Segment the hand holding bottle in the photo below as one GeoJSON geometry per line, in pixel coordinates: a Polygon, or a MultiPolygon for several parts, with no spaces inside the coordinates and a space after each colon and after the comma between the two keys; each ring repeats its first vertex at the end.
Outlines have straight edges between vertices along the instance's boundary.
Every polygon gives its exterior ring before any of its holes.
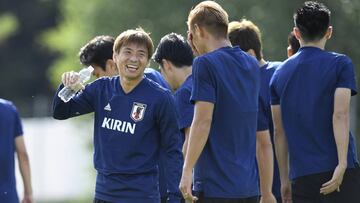
{"type": "Polygon", "coordinates": [[[62,78],[62,83],[64,84],[64,88],[58,93],[58,95],[64,102],[68,102],[69,100],[75,96],[78,91],[84,88],[84,83],[90,79],[92,71],[94,70],[92,66],[88,66],[90,67],[84,68],[79,72],[78,73],[73,71],[63,73],[62,78]]]}

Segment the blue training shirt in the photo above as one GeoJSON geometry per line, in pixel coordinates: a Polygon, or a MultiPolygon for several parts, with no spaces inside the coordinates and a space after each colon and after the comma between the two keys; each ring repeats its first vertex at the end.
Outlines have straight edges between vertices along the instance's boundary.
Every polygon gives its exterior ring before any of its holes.
{"type": "Polygon", "coordinates": [[[161,85],[163,87],[169,90],[171,90],[171,87],[170,86],[159,72],[151,68],[145,68],[144,72],[145,76],[161,85]]]}
{"type": "MultiPolygon", "coordinates": [[[[167,189],[166,168],[166,159],[165,154],[161,149],[160,151],[159,170],[159,185],[160,197],[163,198],[168,198],[167,189]]],[[[150,79],[156,82],[163,87],[169,90],[171,90],[170,86],[159,72],[151,68],[146,68],[144,72],[145,76],[150,79]]]]}
{"type": "MultiPolygon", "coordinates": [[[[94,134],[94,163],[97,173],[95,197],[102,200],[113,202],[159,202],[158,171],[159,154],[161,147],[166,154],[168,195],[171,202],[180,202],[181,195],[178,189],[183,161],[181,150],[180,133],[178,129],[173,97],[170,91],[165,89],[158,84],[145,77],[131,92],[125,93],[120,85],[120,77],[101,78],[86,86],[83,91],[67,103],[62,102],[56,93],[54,100],[54,118],[65,119],[95,111],[94,134]]],[[[62,84],[58,91],[62,88],[62,84]]]]}
{"type": "Polygon", "coordinates": [[[15,137],[23,135],[22,125],[16,107],[9,101],[0,98],[0,169],[0,202],[13,203],[18,203],[19,201],[16,189],[15,170],[15,163],[14,154],[16,150],[15,143],[15,137]]]}
{"type": "Polygon", "coordinates": [[[194,168],[194,190],[203,192],[205,197],[230,198],[245,198],[259,195],[257,166],[256,165],[256,135],[258,103],[258,97],[260,86],[260,79],[258,63],[256,59],[248,55],[238,47],[223,47],[214,51],[195,58],[193,65],[193,86],[191,98],[192,102],[201,101],[210,102],[214,104],[213,118],[207,142],[194,168]]]}
{"type": "MultiPolygon", "coordinates": [[[[352,63],[348,57],[344,55],[325,51],[315,47],[302,47],[296,54],[288,59],[275,71],[270,84],[272,105],[280,105],[283,125],[288,143],[288,147],[290,160],[290,178],[294,179],[302,176],[334,170],[338,163],[337,152],[333,129],[332,119],[334,108],[334,93],[337,88],[346,88],[351,89],[352,95],[356,95],[356,87],[355,76],[352,63]]],[[[350,134],[347,163],[349,168],[353,168],[358,162],[356,154],[354,139],[350,131],[350,134]]]]}
{"type": "MultiPolygon", "coordinates": [[[[176,107],[178,114],[178,122],[179,128],[184,134],[183,130],[186,128],[190,127],[193,119],[194,109],[194,105],[190,100],[192,89],[193,83],[192,79],[192,75],[189,75],[181,86],[176,90],[175,95],[175,101],[176,107]]],[[[184,136],[183,138],[183,143],[184,141],[184,136]]]]}
{"type": "Polygon", "coordinates": [[[261,86],[260,88],[259,101],[258,122],[257,131],[269,130],[271,140],[274,154],[274,172],[273,181],[272,192],[276,198],[281,197],[281,193],[280,189],[281,185],[280,181],[279,170],[276,158],[274,144],[274,137],[272,116],[271,112],[270,97],[270,90],[269,85],[271,78],[273,74],[277,68],[282,62],[268,62],[260,68],[261,86]]]}

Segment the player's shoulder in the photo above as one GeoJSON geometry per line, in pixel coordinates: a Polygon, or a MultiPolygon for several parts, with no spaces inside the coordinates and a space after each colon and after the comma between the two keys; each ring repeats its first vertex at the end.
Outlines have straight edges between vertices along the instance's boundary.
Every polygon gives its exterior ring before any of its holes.
{"type": "Polygon", "coordinates": [[[2,110],[5,110],[15,112],[17,111],[16,107],[11,101],[4,99],[0,98],[0,106],[2,110]]]}
{"type": "Polygon", "coordinates": [[[268,69],[276,69],[284,62],[276,61],[269,61],[268,64],[269,65],[265,68],[268,69]]]}
{"type": "MultiPolygon", "coordinates": [[[[183,96],[191,97],[188,95],[191,95],[192,87],[192,80],[193,79],[189,78],[176,90],[175,95],[177,97],[185,97],[183,96]]],[[[190,75],[189,77],[191,77],[190,75]]]]}
{"type": "Polygon", "coordinates": [[[108,86],[114,86],[119,84],[119,77],[118,75],[116,76],[104,76],[97,79],[90,83],[88,84],[92,86],[94,87],[92,88],[102,88],[108,86]]]}
{"type": "Polygon", "coordinates": [[[146,83],[148,87],[148,91],[152,93],[152,94],[161,95],[166,95],[170,93],[171,95],[171,91],[168,89],[162,86],[158,83],[146,77],[143,78],[143,79],[145,83],[146,83]]]}
{"type": "Polygon", "coordinates": [[[352,62],[351,58],[344,54],[335,52],[327,52],[327,53],[329,56],[330,57],[340,63],[352,63],[352,62]]]}

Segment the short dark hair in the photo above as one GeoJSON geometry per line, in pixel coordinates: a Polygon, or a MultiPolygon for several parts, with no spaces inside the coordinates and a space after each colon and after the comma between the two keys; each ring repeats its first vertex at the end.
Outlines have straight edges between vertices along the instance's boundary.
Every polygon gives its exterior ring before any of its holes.
{"type": "Polygon", "coordinates": [[[294,54],[297,52],[300,47],[300,44],[298,40],[295,36],[293,31],[291,31],[288,36],[288,45],[290,45],[292,50],[294,54]]]}
{"type": "Polygon", "coordinates": [[[263,56],[262,55],[262,50],[261,33],[258,27],[252,22],[248,20],[244,19],[243,18],[240,22],[236,21],[229,23],[228,33],[229,39],[232,45],[235,46],[239,46],[242,50],[246,52],[251,49],[254,50],[256,57],[257,60],[261,60],[263,56]]]}
{"type": "Polygon", "coordinates": [[[184,37],[178,34],[174,33],[170,33],[161,38],[160,42],[159,43],[153,56],[154,61],[161,65],[162,67],[162,59],[165,59],[170,61],[177,67],[187,66],[191,66],[194,58],[192,50],[190,46],[184,38],[184,37]]]}
{"type": "Polygon", "coordinates": [[[150,60],[153,53],[154,47],[152,40],[150,37],[150,33],[145,32],[141,27],[134,29],[130,29],[123,32],[117,37],[114,43],[113,51],[118,54],[120,50],[123,45],[127,45],[128,44],[133,43],[145,46],[148,52],[148,60],[150,60]]]}
{"type": "Polygon", "coordinates": [[[80,49],[79,56],[81,64],[88,66],[92,64],[95,64],[99,66],[105,71],[106,67],[106,62],[108,59],[112,59],[113,53],[113,47],[115,39],[111,36],[102,35],[94,38],[83,47],[80,49]]]}
{"type": "Polygon", "coordinates": [[[325,34],[329,26],[330,22],[330,18],[331,12],[324,4],[312,1],[307,1],[295,12],[294,17],[294,24],[300,31],[302,38],[307,42],[321,39],[325,34]]]}

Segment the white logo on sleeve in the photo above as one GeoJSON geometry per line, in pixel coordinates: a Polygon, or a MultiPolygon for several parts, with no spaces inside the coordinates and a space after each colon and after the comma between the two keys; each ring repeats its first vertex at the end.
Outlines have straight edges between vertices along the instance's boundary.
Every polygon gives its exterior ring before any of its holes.
{"type": "Polygon", "coordinates": [[[111,107],[109,102],[104,108],[104,110],[111,111],[111,107]]]}
{"type": "Polygon", "coordinates": [[[131,117],[132,120],[136,122],[141,121],[144,117],[145,112],[147,105],[145,104],[140,103],[136,102],[134,102],[133,105],[130,117],[131,117]]]}

